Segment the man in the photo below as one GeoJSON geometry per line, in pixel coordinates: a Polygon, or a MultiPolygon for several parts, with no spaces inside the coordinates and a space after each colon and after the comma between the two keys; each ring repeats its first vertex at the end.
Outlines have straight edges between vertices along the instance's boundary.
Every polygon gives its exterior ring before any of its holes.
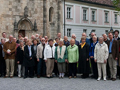
{"type": "MultiPolygon", "coordinates": [[[[59,33],[58,32],[57,37],[59,40],[63,40],[61,37],[61,33],[59,33]]],[[[56,43],[55,39],[54,42],[55,43],[56,43]]]]}
{"type": "Polygon", "coordinates": [[[102,35],[104,39],[104,41],[106,44],[108,41],[107,35],[105,34],[102,35]]]}
{"type": "Polygon", "coordinates": [[[79,41],[76,40],[76,35],[74,34],[72,34],[72,37],[75,41],[75,43],[78,47],[79,45],[79,41]]]}
{"type": "Polygon", "coordinates": [[[53,44],[53,40],[51,38],[49,41],[49,45],[46,46],[44,52],[44,59],[46,63],[46,74],[47,78],[48,78],[52,77],[52,73],[54,68],[54,63],[55,59],[54,61],[55,51],[55,46],[53,44]]]}
{"type": "Polygon", "coordinates": [[[109,54],[108,62],[110,67],[111,76],[111,80],[114,81],[116,80],[117,68],[117,62],[119,54],[119,50],[118,43],[116,40],[113,39],[112,31],[111,33],[110,31],[108,35],[110,40],[109,40],[107,44],[108,44],[109,54]]]}
{"type": "Polygon", "coordinates": [[[116,40],[120,40],[120,37],[117,35],[119,35],[119,31],[117,30],[115,30],[114,33],[114,39],[116,40]]]}
{"type": "MultiPolygon", "coordinates": [[[[120,37],[117,35],[119,35],[119,31],[117,30],[115,30],[114,33],[114,40],[117,40],[119,45],[119,49],[120,47],[120,37]]],[[[120,64],[119,66],[120,60],[120,50],[119,53],[119,58],[117,62],[117,74],[119,77],[120,80],[120,64]]]]}
{"type": "Polygon", "coordinates": [[[35,37],[37,39],[39,39],[39,34],[36,34],[35,37]]]}
{"type": "Polygon", "coordinates": [[[19,44],[20,39],[22,38],[22,34],[20,32],[18,35],[18,40],[15,42],[19,44]]]}
{"type": "Polygon", "coordinates": [[[24,40],[24,45],[28,45],[27,44],[28,37],[25,37],[24,40]]]}
{"type": "MultiPolygon", "coordinates": [[[[87,37],[86,33],[82,33],[82,36],[86,37],[86,42],[90,47],[90,41],[87,37]]],[[[81,44],[81,39],[80,42],[81,44]]]]}
{"type": "Polygon", "coordinates": [[[48,45],[48,37],[47,36],[43,37],[45,38],[45,44],[48,45]]]}
{"type": "Polygon", "coordinates": [[[46,67],[44,59],[44,50],[46,45],[45,44],[45,38],[42,38],[41,40],[41,44],[38,45],[37,50],[37,55],[36,53],[38,63],[37,70],[37,78],[40,78],[41,76],[45,77],[46,73],[46,67]]]}
{"type": "Polygon", "coordinates": [[[2,35],[3,39],[5,39],[5,43],[6,42],[10,40],[6,37],[6,32],[3,32],[2,35]]]}
{"type": "Polygon", "coordinates": [[[42,40],[42,36],[40,34],[38,41],[39,39],[39,44],[41,44],[42,40]]]}
{"type": "Polygon", "coordinates": [[[36,38],[35,37],[33,34],[31,37],[31,41],[36,38]]]}
{"type": "Polygon", "coordinates": [[[69,40],[68,42],[68,37],[66,36],[64,36],[64,41],[63,41],[65,46],[68,47],[70,44],[69,40]]]}
{"type": "MultiPolygon", "coordinates": [[[[93,43],[93,38],[92,40],[93,36],[95,36],[97,35],[93,32],[91,32],[90,44],[93,43]]],[[[98,42],[98,37],[97,40],[98,42]]]]}
{"type": "Polygon", "coordinates": [[[14,68],[15,58],[16,44],[17,43],[13,42],[13,37],[11,34],[9,37],[9,41],[5,43],[3,49],[5,53],[5,57],[4,57],[6,64],[6,74],[5,78],[7,78],[9,76],[12,78],[14,74],[14,68]]]}
{"type": "Polygon", "coordinates": [[[5,69],[6,67],[4,57],[5,55],[3,50],[3,46],[5,42],[5,40],[3,39],[1,39],[0,50],[0,77],[3,76],[5,76],[5,69]]]}

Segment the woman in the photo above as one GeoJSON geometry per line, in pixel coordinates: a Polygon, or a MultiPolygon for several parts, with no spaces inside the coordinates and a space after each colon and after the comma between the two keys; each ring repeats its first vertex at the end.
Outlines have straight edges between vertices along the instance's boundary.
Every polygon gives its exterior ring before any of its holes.
{"type": "Polygon", "coordinates": [[[86,37],[83,36],[81,39],[81,45],[79,47],[79,63],[78,72],[81,73],[82,73],[82,78],[86,78],[89,77],[90,70],[89,57],[89,46],[86,42],[86,37]]]}
{"type": "Polygon", "coordinates": [[[59,42],[59,46],[56,47],[55,52],[55,62],[57,63],[59,74],[59,78],[64,78],[65,68],[65,63],[66,65],[65,61],[67,61],[67,50],[66,46],[63,45],[63,40],[60,40],[59,42]]]}
{"type": "Polygon", "coordinates": [[[96,36],[93,36],[93,43],[90,44],[89,54],[91,62],[93,74],[93,78],[97,79],[98,77],[98,75],[97,64],[94,60],[94,50],[97,43],[98,43],[97,38],[96,36]]]}
{"type": "Polygon", "coordinates": [[[73,39],[71,39],[70,44],[71,45],[67,47],[68,56],[69,70],[69,79],[73,78],[72,77],[72,74],[74,74],[74,78],[76,78],[77,69],[77,65],[79,57],[79,52],[78,47],[79,46],[75,45],[75,40],[73,39]]]}
{"type": "Polygon", "coordinates": [[[23,65],[24,53],[24,42],[19,40],[19,44],[21,45],[17,48],[17,53],[16,54],[17,58],[18,70],[18,77],[21,77],[21,68],[22,70],[22,74],[24,77],[24,69],[23,65]]]}
{"type": "Polygon", "coordinates": [[[108,53],[109,55],[108,51],[108,47],[106,43],[104,42],[103,41],[103,37],[99,37],[99,43],[97,43],[97,46],[96,44],[94,54],[95,62],[97,62],[98,72],[98,76],[99,76],[97,80],[99,81],[101,78],[101,68],[103,72],[103,78],[105,82],[106,80],[106,65],[108,57],[108,53]]]}
{"type": "Polygon", "coordinates": [[[32,44],[31,40],[27,40],[27,44],[24,48],[24,53],[25,55],[24,60],[25,70],[25,74],[24,79],[28,77],[28,69],[29,71],[29,77],[32,78],[33,78],[34,72],[34,61],[33,57],[34,51],[31,45],[32,44]]]}

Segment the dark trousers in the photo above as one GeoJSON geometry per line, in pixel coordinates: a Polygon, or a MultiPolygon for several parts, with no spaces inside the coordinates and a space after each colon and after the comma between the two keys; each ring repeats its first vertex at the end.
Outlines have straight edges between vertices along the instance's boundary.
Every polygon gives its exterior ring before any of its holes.
{"type": "Polygon", "coordinates": [[[107,77],[110,78],[111,77],[109,64],[107,60],[106,70],[107,68],[106,72],[107,70],[107,77]]]}
{"type": "Polygon", "coordinates": [[[94,60],[94,58],[90,58],[92,67],[93,74],[94,78],[98,78],[98,73],[97,64],[94,60]]]}
{"type": "Polygon", "coordinates": [[[54,71],[55,75],[59,75],[58,67],[56,61],[54,64],[54,68],[53,73],[54,71]]]}
{"type": "Polygon", "coordinates": [[[14,75],[17,76],[18,74],[17,70],[18,70],[17,58],[15,55],[15,60],[14,71],[14,75]]]}
{"type": "Polygon", "coordinates": [[[25,67],[25,76],[27,77],[30,76],[28,77],[33,77],[34,75],[34,67],[25,67]]]}
{"type": "Polygon", "coordinates": [[[37,75],[41,76],[41,75],[45,76],[46,74],[46,65],[44,60],[40,58],[38,63],[37,66],[37,75]]]}
{"type": "Polygon", "coordinates": [[[77,63],[69,63],[69,76],[72,76],[73,73],[75,77],[76,76],[77,70],[77,63]]]}
{"type": "Polygon", "coordinates": [[[6,66],[5,61],[3,56],[0,62],[0,74],[1,76],[6,74],[6,66]]]}
{"type": "Polygon", "coordinates": [[[34,67],[34,74],[37,74],[37,63],[38,65],[37,59],[38,58],[34,57],[35,66],[34,67]]]}

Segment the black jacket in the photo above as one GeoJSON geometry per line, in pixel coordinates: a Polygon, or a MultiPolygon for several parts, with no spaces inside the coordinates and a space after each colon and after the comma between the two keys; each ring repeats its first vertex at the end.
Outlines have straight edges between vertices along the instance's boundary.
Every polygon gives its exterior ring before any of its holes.
{"type": "Polygon", "coordinates": [[[34,65],[34,58],[33,60],[34,55],[34,51],[32,45],[31,48],[31,56],[29,56],[29,50],[27,44],[24,48],[24,66],[29,67],[33,67],[34,65]],[[32,58],[31,60],[29,59],[32,58]]]}

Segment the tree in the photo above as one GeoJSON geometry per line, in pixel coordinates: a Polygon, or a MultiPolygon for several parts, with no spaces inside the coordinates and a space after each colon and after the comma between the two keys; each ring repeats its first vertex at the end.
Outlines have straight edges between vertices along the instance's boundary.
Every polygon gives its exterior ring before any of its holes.
{"type": "Polygon", "coordinates": [[[120,0],[113,0],[113,3],[117,11],[120,11],[120,0]]]}

